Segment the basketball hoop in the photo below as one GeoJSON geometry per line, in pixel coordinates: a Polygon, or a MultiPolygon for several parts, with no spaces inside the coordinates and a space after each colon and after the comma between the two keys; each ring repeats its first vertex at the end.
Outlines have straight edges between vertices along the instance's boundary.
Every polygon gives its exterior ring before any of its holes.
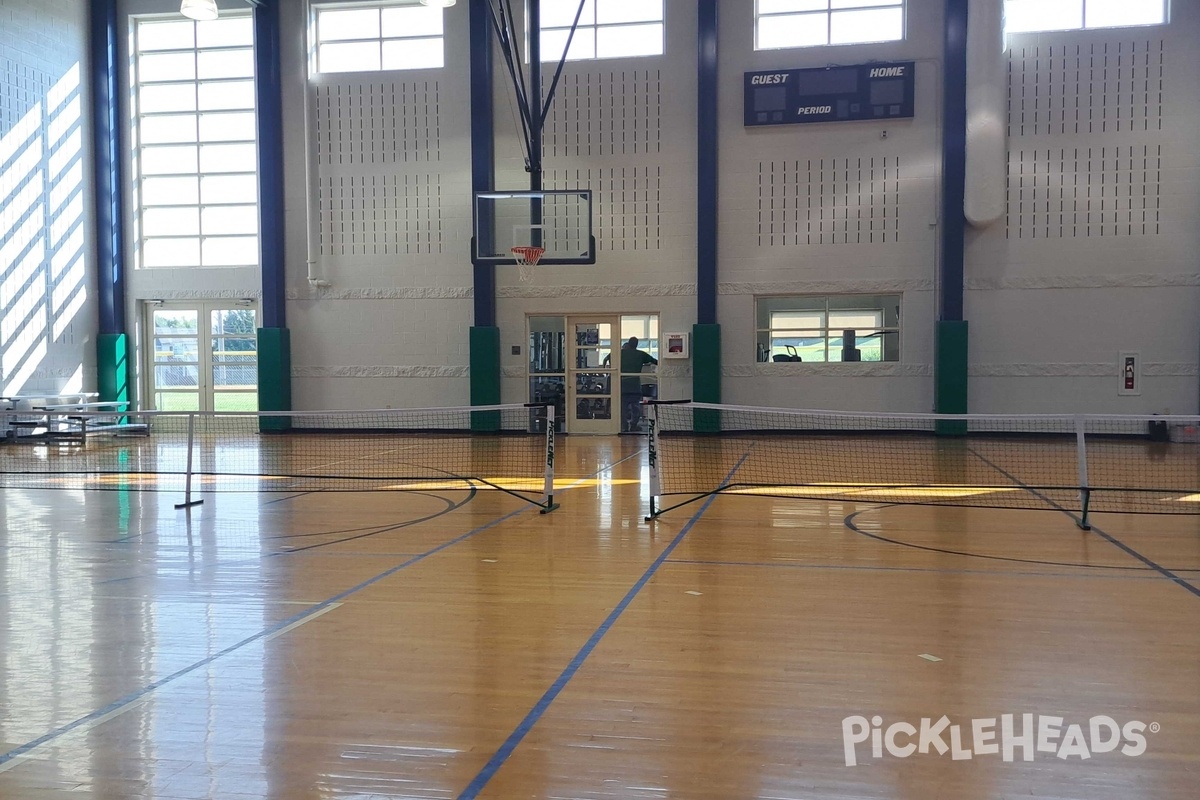
{"type": "Polygon", "coordinates": [[[545,251],[543,247],[531,246],[518,246],[510,248],[519,268],[519,278],[522,283],[531,283],[534,278],[534,271],[545,251]]]}

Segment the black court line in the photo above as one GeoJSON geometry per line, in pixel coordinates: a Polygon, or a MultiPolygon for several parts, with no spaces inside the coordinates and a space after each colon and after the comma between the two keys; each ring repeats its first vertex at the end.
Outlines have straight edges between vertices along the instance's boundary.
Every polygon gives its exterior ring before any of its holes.
{"type": "Polygon", "coordinates": [[[290,494],[284,497],[274,499],[261,504],[262,505],[272,505],[307,496],[315,492],[310,491],[305,491],[294,494],[290,494]]]}
{"type": "MultiPolygon", "coordinates": [[[[1196,597],[1200,598],[1200,589],[1188,581],[1122,542],[1093,524],[1088,532],[1094,533],[1135,559],[1149,567],[1183,588],[1196,597]]],[[[1052,500],[1031,489],[1016,477],[971,448],[966,448],[976,457],[1026,490],[1031,492],[1057,510],[1079,523],[1082,521],[1070,511],[1052,500]]]]}
{"type": "Polygon", "coordinates": [[[465,505],[475,498],[477,493],[473,486],[468,496],[457,502],[453,501],[448,498],[440,498],[448,504],[446,508],[429,515],[378,529],[325,542],[321,542],[292,548],[269,555],[290,555],[322,548],[360,539],[371,537],[384,533],[402,529],[433,520],[449,514],[465,505]]]}
{"type": "MultiPolygon", "coordinates": [[[[458,797],[458,800],[474,800],[486,786],[565,688],[600,642],[635,598],[682,541],[720,493],[713,492],[648,568],[580,649],[552,684],[458,797]]],[[[748,451],[738,461],[722,481],[723,487],[749,456],[748,451]]]]}
{"type": "MultiPolygon", "coordinates": [[[[318,616],[345,599],[407,568],[530,510],[537,506],[525,505],[430,549],[309,607],[303,611],[278,622],[211,655],[132,692],[102,708],[95,710],[0,755],[0,766],[19,757],[80,727],[118,713],[159,689],[249,645],[318,616]]],[[[639,450],[592,473],[587,478],[603,473],[640,454],[639,450]]]]}
{"type": "Polygon", "coordinates": [[[855,571],[944,574],[992,576],[1002,577],[1069,578],[1104,580],[1160,580],[1160,576],[1149,569],[1135,568],[1113,568],[1137,570],[1139,574],[1104,574],[1096,572],[1040,572],[1020,570],[999,570],[936,568],[874,566],[864,565],[810,564],[778,562],[747,562],[708,560],[669,559],[667,563],[684,565],[753,568],[775,568],[822,571],[855,571]]]}
{"type": "MultiPolygon", "coordinates": [[[[434,495],[427,495],[447,502],[446,508],[429,515],[386,526],[374,526],[273,537],[267,537],[257,541],[261,542],[300,537],[328,536],[349,533],[358,534],[329,541],[296,547],[264,554],[256,558],[239,559],[234,561],[213,563],[210,568],[227,567],[248,563],[259,563],[266,558],[300,554],[335,545],[402,529],[445,516],[462,507],[476,496],[476,491],[473,486],[468,496],[457,503],[449,499],[434,495]]],[[[97,586],[140,579],[148,575],[138,574],[119,578],[112,578],[94,582],[93,586],[97,586]]],[[[418,554],[395,554],[400,558],[418,554]]]]}
{"type": "Polygon", "coordinates": [[[890,508],[905,507],[910,504],[897,504],[893,503],[859,510],[847,516],[843,521],[843,525],[854,532],[871,539],[912,549],[943,554],[997,561],[1046,566],[1067,567],[1075,567],[1094,570],[1107,570],[1149,572],[1154,570],[1147,567],[1110,565],[1098,565],[1085,563],[1032,559],[984,554],[918,544],[888,537],[866,531],[859,527],[856,520],[861,515],[890,508]]]}
{"type": "MultiPolygon", "coordinates": [[[[385,526],[375,525],[301,533],[289,533],[263,537],[263,541],[291,539],[300,539],[314,537],[347,534],[354,534],[376,530],[385,526]]],[[[421,496],[441,501],[449,508],[458,508],[466,502],[460,502],[456,505],[453,499],[429,492],[406,492],[405,496],[421,496]]],[[[467,499],[472,499],[476,494],[472,491],[467,499]]]]}

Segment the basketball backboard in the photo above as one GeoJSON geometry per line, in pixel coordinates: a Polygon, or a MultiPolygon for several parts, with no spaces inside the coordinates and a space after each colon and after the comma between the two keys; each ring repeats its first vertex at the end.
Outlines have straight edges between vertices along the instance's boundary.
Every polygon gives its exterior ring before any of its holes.
{"type": "Polygon", "coordinates": [[[473,254],[476,262],[503,265],[518,264],[511,248],[533,246],[545,249],[538,263],[545,265],[594,264],[596,260],[595,243],[592,228],[592,193],[586,189],[533,191],[523,190],[476,192],[474,199],[474,217],[473,254]]]}

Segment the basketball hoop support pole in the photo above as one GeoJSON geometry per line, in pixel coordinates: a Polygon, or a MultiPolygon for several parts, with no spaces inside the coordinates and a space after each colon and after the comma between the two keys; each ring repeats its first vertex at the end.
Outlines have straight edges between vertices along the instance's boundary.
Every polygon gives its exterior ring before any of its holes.
{"type": "MultiPolygon", "coordinates": [[[[542,159],[544,110],[543,106],[541,64],[541,35],[530,35],[528,39],[530,71],[530,96],[529,100],[530,122],[529,170],[531,191],[540,191],[543,187],[542,159]]],[[[529,30],[533,32],[541,32],[541,0],[527,0],[528,8],[529,30]]],[[[531,224],[541,224],[540,208],[535,207],[533,212],[539,219],[531,220],[531,224]]],[[[540,245],[540,241],[531,244],[540,245]]]]}

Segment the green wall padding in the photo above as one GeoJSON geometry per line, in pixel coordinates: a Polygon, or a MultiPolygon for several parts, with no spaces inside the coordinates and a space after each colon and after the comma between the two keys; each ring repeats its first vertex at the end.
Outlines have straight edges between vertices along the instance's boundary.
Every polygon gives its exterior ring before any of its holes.
{"type": "MultiPolygon", "coordinates": [[[[968,414],[968,323],[964,321],[937,321],[936,327],[935,372],[935,412],[942,414],[968,414]]],[[[938,424],[937,433],[944,435],[964,435],[966,431],[966,422],[945,421],[938,424]]]]}
{"type": "Polygon", "coordinates": [[[131,374],[128,347],[128,338],[126,334],[102,334],[97,335],[97,390],[101,401],[116,402],[133,400],[130,380],[131,374]]]}
{"type": "MultiPolygon", "coordinates": [[[[292,411],[290,332],[288,328],[258,328],[257,333],[258,365],[258,402],[260,411],[292,411]]],[[[264,432],[289,430],[291,426],[291,417],[260,417],[260,430],[264,432]]]]}
{"type": "MultiPolygon", "coordinates": [[[[500,329],[493,326],[475,326],[470,328],[469,336],[470,354],[470,405],[497,405],[501,400],[500,329]]],[[[477,412],[472,414],[471,426],[473,431],[495,431],[500,429],[501,422],[499,412],[477,412]]]]}
{"type": "MultiPolygon", "coordinates": [[[[694,324],[693,329],[692,363],[693,367],[693,386],[692,399],[697,402],[712,403],[721,403],[722,372],[721,367],[721,330],[719,324],[694,324]]],[[[699,433],[712,433],[719,432],[721,428],[720,412],[709,410],[696,410],[693,422],[695,431],[699,433]]]]}

